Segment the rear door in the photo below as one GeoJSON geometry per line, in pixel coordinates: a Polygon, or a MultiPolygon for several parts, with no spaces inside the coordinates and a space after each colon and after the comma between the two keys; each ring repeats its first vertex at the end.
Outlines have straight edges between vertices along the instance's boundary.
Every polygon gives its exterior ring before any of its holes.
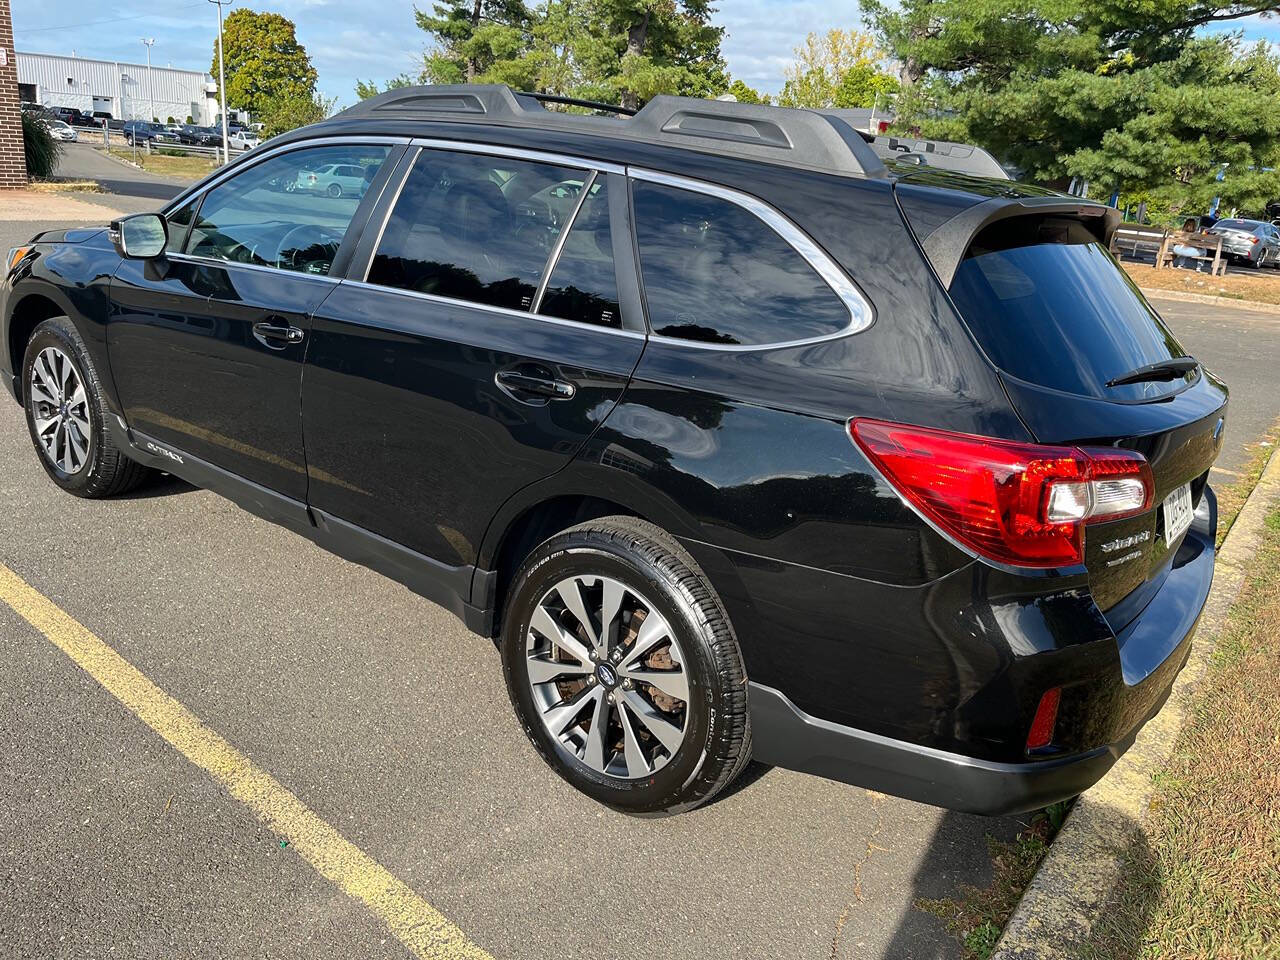
{"type": "Polygon", "coordinates": [[[312,508],[453,567],[474,564],[480,537],[500,505],[522,487],[556,472],[570,460],[619,399],[644,347],[643,319],[620,297],[616,264],[634,261],[614,254],[615,243],[627,242],[625,181],[588,164],[522,152],[508,157],[490,147],[459,146],[449,150],[429,148],[406,158],[402,184],[385,190],[386,220],[375,210],[351,273],[315,315],[304,378],[303,415],[312,508]]]}
{"type": "Polygon", "coordinates": [[[1227,403],[1227,388],[1207,370],[1198,366],[1183,374],[1166,372],[1118,383],[1143,367],[1185,357],[1184,348],[1086,224],[1069,216],[1045,215],[1004,219],[978,233],[956,270],[948,291],[981,348],[998,368],[1013,404],[1035,437],[1045,443],[1124,447],[1142,453],[1151,464],[1155,482],[1154,508],[1141,516],[1090,526],[1086,538],[1086,559],[1094,599],[1118,628],[1142,610],[1142,598],[1153,594],[1185,535],[1186,496],[1197,507],[1220,445],[1227,403]]]}

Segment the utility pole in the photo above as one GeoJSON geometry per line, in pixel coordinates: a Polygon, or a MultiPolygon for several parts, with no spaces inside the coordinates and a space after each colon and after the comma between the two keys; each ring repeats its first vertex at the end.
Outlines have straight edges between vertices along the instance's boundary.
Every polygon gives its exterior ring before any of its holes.
{"type": "Polygon", "coordinates": [[[147,72],[150,115],[147,120],[152,121],[156,120],[154,108],[154,91],[151,68],[151,47],[156,42],[154,38],[142,38],[141,41],[146,47],[147,72]]]}
{"type": "Polygon", "coordinates": [[[208,0],[218,7],[218,38],[219,92],[221,112],[221,121],[223,148],[223,164],[229,163],[229,148],[228,125],[225,84],[225,73],[223,51],[223,28],[222,5],[232,0],[208,0]]]}

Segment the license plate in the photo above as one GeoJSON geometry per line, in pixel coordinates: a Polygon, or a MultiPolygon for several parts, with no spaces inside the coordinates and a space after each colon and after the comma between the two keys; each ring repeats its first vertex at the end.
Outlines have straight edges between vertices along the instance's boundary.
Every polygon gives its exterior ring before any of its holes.
{"type": "Polygon", "coordinates": [[[1189,484],[1185,484],[1168,495],[1163,504],[1163,511],[1165,538],[1166,544],[1171,548],[1176,544],[1190,526],[1193,516],[1192,503],[1189,484]]]}

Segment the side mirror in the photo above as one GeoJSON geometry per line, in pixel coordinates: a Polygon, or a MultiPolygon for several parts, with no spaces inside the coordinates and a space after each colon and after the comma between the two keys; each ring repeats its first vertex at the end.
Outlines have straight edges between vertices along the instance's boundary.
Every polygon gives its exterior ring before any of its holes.
{"type": "Polygon", "coordinates": [[[118,253],[125,258],[134,259],[150,259],[158,257],[164,252],[167,242],[167,223],[158,213],[144,213],[121,218],[110,225],[110,235],[118,253]]]}

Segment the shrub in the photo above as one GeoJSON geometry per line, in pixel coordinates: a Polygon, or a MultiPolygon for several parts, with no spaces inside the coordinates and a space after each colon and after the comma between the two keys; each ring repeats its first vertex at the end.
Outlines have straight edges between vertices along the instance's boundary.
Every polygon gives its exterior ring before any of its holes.
{"type": "Polygon", "coordinates": [[[171,115],[166,118],[166,124],[171,125],[175,123],[175,118],[171,115]]]}
{"type": "Polygon", "coordinates": [[[23,112],[22,119],[25,158],[28,175],[34,177],[45,178],[53,176],[62,150],[62,144],[54,139],[47,127],[32,115],[23,112]]]}

